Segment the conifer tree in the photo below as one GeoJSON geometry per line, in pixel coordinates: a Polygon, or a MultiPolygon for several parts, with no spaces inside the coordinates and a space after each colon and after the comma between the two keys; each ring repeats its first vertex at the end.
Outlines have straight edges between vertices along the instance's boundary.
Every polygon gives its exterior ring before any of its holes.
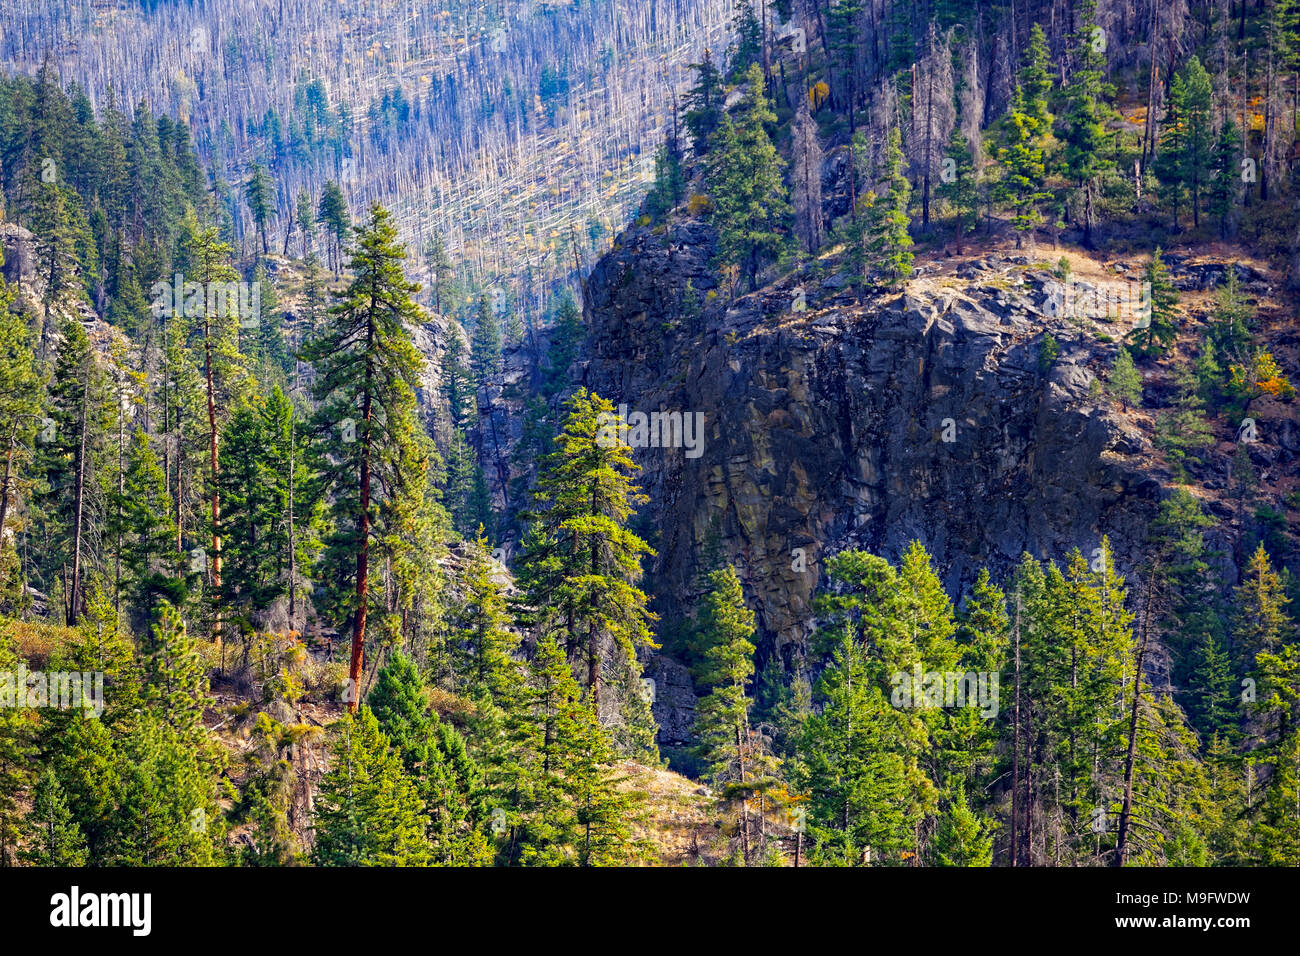
{"type": "Polygon", "coordinates": [[[42,442],[41,457],[44,468],[44,487],[40,503],[46,518],[44,539],[48,552],[46,565],[66,575],[64,616],[68,626],[75,624],[82,602],[85,570],[88,557],[84,534],[92,524],[91,495],[96,483],[95,465],[106,428],[104,409],[104,380],[99,364],[82,324],[78,319],[69,319],[60,324],[61,337],[51,377],[48,405],[50,440],[42,442]]]}
{"type": "Polygon", "coordinates": [[[738,122],[724,113],[706,162],[705,178],[714,207],[713,219],[718,231],[717,259],[720,263],[739,268],[747,278],[751,290],[756,288],[758,271],[765,262],[779,258],[788,246],[786,223],[791,212],[782,175],[784,164],[765,127],[777,120],[765,95],[762,69],[756,63],[749,66],[745,79],[747,91],[741,104],[738,122]]]}
{"type": "Polygon", "coordinates": [[[25,861],[37,866],[72,867],[85,866],[87,854],[85,841],[69,809],[54,771],[48,768],[38,781],[34,789],[32,809],[25,821],[28,831],[29,846],[21,855],[25,861]]]}
{"type": "Polygon", "coordinates": [[[486,841],[471,819],[474,795],[470,791],[479,776],[457,732],[429,712],[424,682],[413,662],[398,651],[380,671],[368,701],[380,729],[400,759],[407,775],[414,781],[428,819],[428,837],[438,861],[450,865],[479,865],[491,858],[486,841]]]}
{"type": "MultiPolygon", "coordinates": [[[[20,832],[18,799],[28,782],[32,772],[36,751],[32,722],[26,707],[0,707],[0,866],[9,866],[19,841],[20,832]]],[[[4,622],[0,624],[0,669],[12,676],[18,661],[11,623],[4,622]]]]}
{"type": "Polygon", "coordinates": [[[526,543],[520,577],[541,634],[555,634],[565,642],[570,661],[586,663],[586,688],[594,711],[599,715],[605,656],[613,654],[614,674],[639,676],[638,649],[655,647],[649,626],[656,616],[647,609],[647,596],[635,585],[641,576],[640,556],[653,554],[650,546],[626,527],[637,505],[647,500],[631,479],[637,468],[616,426],[613,405],[582,387],[567,401],[568,415],[553,452],[543,460],[537,486],[533,533],[526,543]]]}
{"type": "Polygon", "coordinates": [[[406,252],[398,243],[389,212],[376,203],[366,224],[358,228],[351,263],[353,278],[346,290],[336,293],[327,326],[303,350],[304,358],[316,364],[315,396],[318,402],[318,430],[333,439],[332,452],[339,466],[331,469],[336,536],[332,555],[336,566],[353,557],[356,573],[338,573],[335,581],[352,581],[355,597],[349,601],[339,596],[341,615],[351,620],[353,634],[349,672],[350,709],[355,713],[367,633],[367,616],[371,601],[369,564],[372,542],[424,489],[427,460],[417,447],[414,391],[422,361],[412,342],[406,325],[420,322],[420,312],[410,297],[417,287],[406,280],[401,267],[406,252]]]}
{"type": "Polygon", "coordinates": [[[864,198],[861,247],[855,251],[860,267],[868,274],[879,271],[892,286],[911,275],[914,256],[910,250],[913,243],[908,231],[910,221],[907,210],[910,200],[910,186],[902,171],[903,157],[899,130],[895,126],[890,130],[885,153],[885,163],[889,191],[879,196],[870,191],[864,198]]]}
{"type": "Polygon", "coordinates": [[[754,614],[745,605],[741,585],[732,565],[710,574],[699,625],[703,654],[699,676],[700,682],[711,689],[698,703],[693,735],[698,742],[699,752],[727,803],[737,803],[742,855],[747,865],[752,857],[750,800],[753,796],[758,768],[756,735],[750,724],[751,700],[748,687],[754,672],[754,614]]]}
{"type": "Polygon", "coordinates": [[[899,750],[896,724],[885,696],[870,678],[862,647],[846,633],[816,691],[822,710],[807,717],[794,771],[796,785],[809,796],[806,827],[815,847],[809,858],[828,865],[867,865],[873,862],[896,860],[913,845],[914,827],[920,821],[908,792],[907,769],[899,750]]]}
{"type": "Polygon", "coordinates": [[[109,536],[121,544],[122,585],[131,597],[137,617],[148,618],[152,613],[160,596],[175,605],[184,604],[189,589],[176,545],[176,528],[169,514],[170,501],[162,470],[143,430],[137,429],[128,450],[126,470],[119,488],[110,493],[109,536]]]}
{"type": "Polygon", "coordinates": [[[329,263],[337,279],[341,267],[344,241],[351,226],[346,200],[338,184],[332,181],[327,181],[323,188],[317,210],[316,218],[325,228],[327,239],[327,255],[329,263]]]}
{"type": "Polygon", "coordinates": [[[941,816],[939,827],[932,850],[932,865],[954,867],[986,867],[991,865],[993,840],[975,812],[969,806],[964,787],[959,787],[950,805],[941,816]]]}
{"type": "Polygon", "coordinates": [[[1179,298],[1162,257],[1162,251],[1158,246],[1144,271],[1144,278],[1150,297],[1149,314],[1143,316],[1143,324],[1135,327],[1128,334],[1139,357],[1150,358],[1159,355],[1172,344],[1176,337],[1175,311],[1179,298]]]}
{"type": "Polygon", "coordinates": [[[401,759],[379,727],[377,719],[368,707],[362,707],[356,715],[346,715],[333,730],[333,766],[322,781],[316,805],[313,859],[320,866],[424,866],[434,858],[423,819],[423,807],[415,785],[403,769],[401,759]]]}
{"type": "Polygon", "coordinates": [[[3,549],[8,547],[4,531],[12,502],[17,496],[18,482],[30,457],[40,406],[41,381],[37,371],[31,333],[24,318],[10,308],[14,297],[14,290],[0,278],[0,453],[5,457],[0,475],[0,566],[4,561],[3,549]]]}
{"type": "Polygon", "coordinates": [[[1178,227],[1178,213],[1184,199],[1191,208],[1194,227],[1198,227],[1203,198],[1213,189],[1215,140],[1212,119],[1213,90],[1211,81],[1198,57],[1193,55],[1170,82],[1167,114],[1164,119],[1156,165],[1157,172],[1167,190],[1167,200],[1172,210],[1174,227],[1178,227]]]}
{"type": "Polygon", "coordinates": [[[696,83],[686,95],[684,120],[692,139],[692,146],[696,157],[702,157],[707,153],[712,143],[712,137],[721,124],[724,114],[723,108],[724,90],[721,76],[713,61],[710,50],[706,47],[700,63],[690,64],[696,75],[696,83]]]}
{"type": "Polygon", "coordinates": [[[1065,172],[1075,185],[1076,201],[1081,208],[1085,247],[1092,245],[1098,195],[1102,179],[1114,170],[1113,152],[1107,148],[1106,122],[1110,112],[1106,104],[1104,83],[1105,57],[1096,47],[1094,34],[1095,0],[1084,0],[1074,13],[1076,28],[1072,41],[1073,71],[1063,92],[1066,105],[1063,161],[1065,172]]]}
{"type": "Polygon", "coordinates": [[[954,212],[954,238],[957,254],[961,255],[963,235],[974,225],[979,207],[979,191],[971,148],[959,127],[954,127],[951,137],[944,150],[945,160],[950,161],[951,177],[943,176],[936,190],[938,195],[949,203],[954,212]]]}
{"type": "Polygon", "coordinates": [[[1233,654],[1247,672],[1253,668],[1257,656],[1262,653],[1276,654],[1284,644],[1294,640],[1293,627],[1285,609],[1290,600],[1283,590],[1280,576],[1273,570],[1272,561],[1261,542],[1250,558],[1239,585],[1234,590],[1232,621],[1233,654]]]}
{"type": "Polygon", "coordinates": [[[1107,386],[1112,395],[1121,402],[1123,410],[1127,412],[1130,407],[1140,406],[1142,395],[1142,376],[1133,361],[1131,353],[1127,347],[1121,346],[1117,350],[1107,377],[1107,386]]]}
{"type": "Polygon", "coordinates": [[[476,311],[475,325],[473,330],[470,354],[470,364],[477,388],[483,389],[500,373],[502,357],[502,344],[499,320],[487,295],[484,293],[479,296],[476,311]]]}
{"type": "Polygon", "coordinates": [[[519,642],[509,627],[509,617],[505,599],[492,576],[487,540],[482,536],[469,544],[467,565],[459,580],[464,596],[453,614],[453,642],[457,676],[472,687],[486,692],[495,700],[504,701],[509,686],[513,683],[514,657],[519,642]]]}
{"type": "Polygon", "coordinates": [[[267,221],[271,217],[274,204],[273,185],[265,168],[259,161],[252,165],[249,180],[245,189],[245,196],[257,235],[260,237],[263,255],[267,255],[269,251],[267,235],[267,221]]]}

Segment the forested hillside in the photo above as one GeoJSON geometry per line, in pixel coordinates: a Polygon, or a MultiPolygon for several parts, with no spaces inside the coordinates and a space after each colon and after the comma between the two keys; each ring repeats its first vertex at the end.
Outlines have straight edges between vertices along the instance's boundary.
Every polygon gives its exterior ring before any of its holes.
{"type": "Polygon", "coordinates": [[[1288,0],[1218,2],[787,0],[726,10],[709,3],[492,6],[280,4],[26,4],[0,15],[0,238],[0,866],[1300,866],[1300,724],[1298,347],[1300,6],[1288,0]],[[654,151],[644,192],[623,174],[654,151]],[[492,49],[503,21],[516,45],[492,49]],[[208,48],[175,46],[200,29],[208,48]],[[580,237],[584,215],[610,221],[580,237]]]}
{"type": "Polygon", "coordinates": [[[460,263],[459,283],[430,305],[437,310],[469,303],[484,289],[519,312],[526,324],[539,320],[553,286],[607,248],[653,177],[653,151],[670,123],[674,92],[685,86],[689,65],[707,45],[724,45],[732,0],[601,0],[595,3],[552,2],[345,2],[229,0],[85,1],[54,4],[15,2],[6,9],[0,56],[12,70],[35,76],[49,59],[64,82],[80,85],[98,109],[145,107],[189,124],[200,157],[216,179],[214,195],[231,219],[231,238],[242,257],[254,242],[288,251],[303,241],[298,209],[337,186],[355,210],[383,201],[410,251],[408,270],[430,289],[446,248],[460,263]],[[259,200],[246,205],[245,196],[256,188],[259,200]]]}

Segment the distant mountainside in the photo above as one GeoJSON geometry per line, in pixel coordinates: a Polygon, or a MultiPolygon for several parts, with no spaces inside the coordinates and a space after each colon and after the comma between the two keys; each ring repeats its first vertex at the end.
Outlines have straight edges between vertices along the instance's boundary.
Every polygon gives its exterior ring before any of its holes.
{"type": "Polygon", "coordinates": [[[223,0],[219,2],[18,2],[0,10],[0,61],[35,76],[48,53],[62,81],[83,87],[95,106],[148,104],[152,111],[190,122],[201,158],[228,186],[224,191],[237,234],[251,244],[254,230],[242,192],[254,161],[265,163],[275,182],[274,238],[284,236],[300,188],[317,198],[325,181],[338,180],[355,211],[377,200],[391,207],[414,260],[437,234],[483,286],[499,283],[506,302],[540,312],[548,286],[606,247],[653,180],[653,152],[671,121],[672,104],[705,46],[725,47],[733,0],[513,0],[473,3],[460,0],[346,2],[342,0],[223,0]]]}

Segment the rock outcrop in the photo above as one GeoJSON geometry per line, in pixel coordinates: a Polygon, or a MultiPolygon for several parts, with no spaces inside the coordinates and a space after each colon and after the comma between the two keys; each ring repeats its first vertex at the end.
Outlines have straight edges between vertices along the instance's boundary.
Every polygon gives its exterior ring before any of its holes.
{"type": "MultiPolygon", "coordinates": [[[[736,564],[761,629],[760,657],[780,653],[787,662],[813,627],[811,601],[827,556],[854,546],[896,558],[913,538],[928,547],[951,593],[966,587],[981,567],[1004,573],[1024,552],[1058,559],[1077,546],[1088,556],[1108,534],[1119,566],[1131,568],[1161,493],[1145,436],[1101,399],[1097,377],[1117,348],[1104,336],[1047,314],[1049,274],[1007,259],[964,266],[962,275],[920,275],[896,291],[881,290],[860,300],[839,276],[796,275],[725,305],[709,265],[711,246],[706,225],[686,221],[661,233],[631,230],[590,276],[587,316],[591,329],[582,383],[629,411],[703,412],[705,440],[698,458],[679,448],[647,447],[635,450],[658,556],[650,576],[664,625],[693,606],[706,553],[736,564]],[[1044,354],[1046,333],[1058,343],[1059,355],[1044,354]]],[[[690,703],[677,687],[655,704],[664,743],[685,739],[690,703]]],[[[648,674],[666,673],[664,665],[650,664],[648,674]]],[[[1127,331],[1116,322],[1111,340],[1127,331]]]]}

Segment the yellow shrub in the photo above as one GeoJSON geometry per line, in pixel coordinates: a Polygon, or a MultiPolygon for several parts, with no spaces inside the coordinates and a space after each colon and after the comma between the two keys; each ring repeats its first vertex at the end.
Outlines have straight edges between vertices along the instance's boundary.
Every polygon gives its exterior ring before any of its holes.
{"type": "Polygon", "coordinates": [[[690,196],[687,205],[688,214],[694,217],[702,216],[712,211],[713,207],[711,199],[706,195],[697,193],[690,196]]]}

